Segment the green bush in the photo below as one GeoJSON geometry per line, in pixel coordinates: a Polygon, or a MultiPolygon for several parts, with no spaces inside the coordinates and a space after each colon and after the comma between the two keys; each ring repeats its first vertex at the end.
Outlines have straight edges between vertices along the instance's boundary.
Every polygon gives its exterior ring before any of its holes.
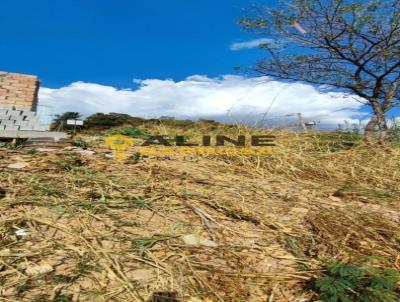
{"type": "Polygon", "coordinates": [[[389,139],[392,144],[396,145],[400,145],[400,126],[396,126],[398,127],[395,127],[390,130],[390,134],[389,139]]]}
{"type": "Polygon", "coordinates": [[[325,302],[396,302],[400,301],[399,289],[397,284],[400,280],[400,276],[399,272],[392,270],[386,270],[369,267],[365,267],[351,264],[337,263],[327,264],[325,273],[319,278],[312,281],[312,287],[319,295],[319,299],[325,302]]]}
{"type": "Polygon", "coordinates": [[[81,140],[75,140],[73,143],[73,144],[75,147],[79,147],[84,149],[89,148],[89,144],[90,145],[87,141],[81,140]]]}
{"type": "Polygon", "coordinates": [[[17,150],[22,148],[22,145],[19,143],[15,144],[7,142],[0,142],[0,148],[3,148],[13,150],[17,150]]]}
{"type": "Polygon", "coordinates": [[[54,119],[53,122],[52,127],[51,125],[52,130],[56,130],[58,127],[62,125],[64,130],[72,130],[76,128],[72,125],[67,125],[67,120],[72,120],[81,119],[82,115],[78,112],[65,112],[62,114],[57,114],[54,119]]]}
{"type": "Polygon", "coordinates": [[[91,128],[99,128],[104,129],[112,127],[119,126],[126,124],[132,125],[133,126],[137,126],[143,123],[143,118],[133,117],[127,114],[115,113],[103,114],[105,113],[96,113],[86,118],[85,123],[85,127],[90,129],[91,128]]]}
{"type": "Polygon", "coordinates": [[[144,138],[149,135],[148,134],[146,131],[133,127],[128,127],[130,128],[126,128],[118,130],[111,130],[106,132],[105,134],[108,135],[118,135],[116,134],[125,135],[134,138],[144,138]]]}

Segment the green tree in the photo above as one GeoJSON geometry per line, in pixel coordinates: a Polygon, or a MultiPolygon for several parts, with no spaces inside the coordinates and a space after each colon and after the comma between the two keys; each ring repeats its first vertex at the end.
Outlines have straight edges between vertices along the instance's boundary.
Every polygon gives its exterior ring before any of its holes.
{"type": "Polygon", "coordinates": [[[375,140],[375,130],[378,130],[380,143],[387,141],[389,134],[386,118],[386,114],[400,102],[400,0],[374,1],[318,0],[292,0],[281,2],[276,7],[254,6],[240,22],[243,27],[251,32],[268,38],[267,42],[259,46],[267,51],[268,57],[257,63],[254,69],[259,74],[283,80],[300,81],[337,89],[362,98],[362,102],[370,106],[374,115],[365,128],[365,138],[369,141],[375,140]]]}
{"type": "Polygon", "coordinates": [[[71,128],[71,126],[67,125],[66,126],[66,121],[72,119],[79,119],[83,116],[78,112],[66,112],[62,114],[57,114],[54,119],[53,122],[54,127],[52,128],[56,128],[63,125],[64,126],[67,128],[71,128]]]}
{"type": "Polygon", "coordinates": [[[106,129],[112,127],[119,126],[127,124],[134,126],[140,125],[143,121],[143,118],[133,117],[127,114],[117,113],[111,113],[107,114],[101,113],[96,113],[86,118],[85,123],[86,128],[101,128],[106,129]]]}

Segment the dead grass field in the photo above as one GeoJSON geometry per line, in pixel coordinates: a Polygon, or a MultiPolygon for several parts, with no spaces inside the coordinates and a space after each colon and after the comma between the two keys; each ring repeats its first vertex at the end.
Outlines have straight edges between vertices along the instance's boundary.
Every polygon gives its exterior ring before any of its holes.
{"type": "MultiPolygon", "coordinates": [[[[232,156],[207,158],[195,157],[146,158],[122,163],[103,157],[107,149],[101,142],[90,147],[97,153],[88,156],[79,148],[35,153],[25,150],[0,149],[0,301],[212,301],[289,302],[314,301],[312,292],[304,290],[308,279],[319,275],[324,262],[332,259],[389,268],[400,269],[400,149],[379,149],[362,145],[346,148],[315,134],[304,135],[282,132],[277,134],[273,155],[263,158],[232,156]],[[23,168],[9,168],[12,163],[25,163],[23,168]]],[[[160,127],[151,131],[161,134],[177,134],[179,129],[160,127]]],[[[250,134],[251,130],[241,127],[229,130],[230,134],[250,134]]],[[[196,139],[202,129],[188,129],[183,132],[196,139]]]]}

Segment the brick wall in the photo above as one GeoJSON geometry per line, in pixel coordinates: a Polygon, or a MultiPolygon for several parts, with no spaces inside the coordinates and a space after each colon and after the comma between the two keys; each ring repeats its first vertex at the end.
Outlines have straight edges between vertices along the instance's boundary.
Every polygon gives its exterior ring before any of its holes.
{"type": "Polygon", "coordinates": [[[40,83],[36,76],[21,74],[5,72],[0,71],[0,104],[4,104],[13,105],[19,108],[23,108],[33,110],[31,111],[36,111],[38,98],[37,100],[38,91],[40,83]]]}

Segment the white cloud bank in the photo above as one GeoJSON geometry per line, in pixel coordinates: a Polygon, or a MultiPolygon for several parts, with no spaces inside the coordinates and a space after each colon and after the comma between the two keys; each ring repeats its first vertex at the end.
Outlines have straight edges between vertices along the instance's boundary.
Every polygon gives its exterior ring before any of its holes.
{"type": "Polygon", "coordinates": [[[261,119],[267,111],[266,120],[269,124],[279,120],[275,117],[301,112],[307,120],[319,120],[327,127],[334,127],[345,120],[354,123],[356,117],[366,118],[360,111],[362,104],[353,98],[340,93],[319,91],[312,86],[300,83],[284,83],[272,80],[266,77],[254,78],[248,78],[240,76],[228,75],[217,78],[210,78],[205,76],[195,75],[189,77],[182,81],[152,79],[140,80],[133,80],[140,85],[137,89],[121,89],[92,83],[76,82],[58,89],[41,88],[39,95],[39,104],[51,107],[54,113],[61,113],[67,111],[78,111],[86,116],[98,112],[115,112],[126,113],[134,116],[149,117],[170,116],[193,119],[202,118],[211,118],[227,122],[235,122],[252,123],[261,119]]]}
{"type": "Polygon", "coordinates": [[[259,38],[261,39],[256,39],[248,41],[242,42],[236,42],[231,44],[229,48],[230,48],[230,50],[236,51],[244,49],[247,49],[256,48],[265,43],[268,43],[273,41],[272,39],[264,38],[259,38]]]}

